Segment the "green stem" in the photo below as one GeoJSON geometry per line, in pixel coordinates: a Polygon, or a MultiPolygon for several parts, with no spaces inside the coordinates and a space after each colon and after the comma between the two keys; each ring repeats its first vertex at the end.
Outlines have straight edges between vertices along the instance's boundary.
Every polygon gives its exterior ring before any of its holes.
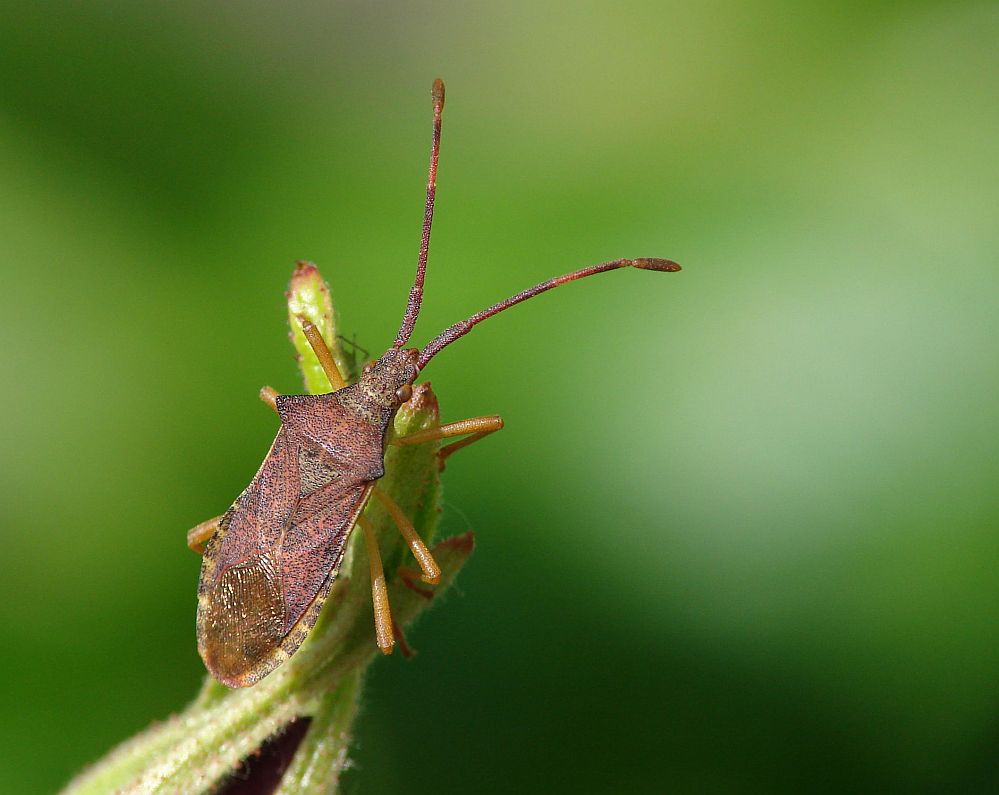
{"type": "Polygon", "coordinates": [[[362,677],[361,670],[354,670],[342,678],[337,689],[322,697],[315,713],[310,727],[275,795],[320,795],[335,792],[339,785],[340,775],[346,765],[352,724],[358,708],[362,677]]]}

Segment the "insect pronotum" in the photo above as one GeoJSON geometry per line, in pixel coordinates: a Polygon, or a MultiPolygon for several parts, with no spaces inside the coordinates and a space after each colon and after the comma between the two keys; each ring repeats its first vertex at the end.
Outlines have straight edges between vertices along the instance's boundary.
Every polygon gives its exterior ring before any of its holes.
{"type": "Polygon", "coordinates": [[[389,441],[388,432],[398,408],[412,396],[412,383],[437,353],[486,319],[554,287],[595,274],[626,267],[669,273],[681,269],[674,261],[656,258],[620,259],[591,266],[542,282],[445,329],[421,349],[405,348],[417,320],[421,304],[434,207],[444,93],[443,81],[436,80],[432,87],[433,131],[425,209],[417,270],[402,322],[392,346],[376,361],[366,365],[357,383],[347,384],[319,331],[302,316],[303,330],[334,390],[322,395],[279,395],[266,387],[260,395],[280,416],[281,424],[271,448],[251,483],[222,516],[200,524],[188,533],[188,545],[204,554],[198,594],[197,634],[199,652],[209,670],[220,681],[232,687],[253,685],[297,651],[314,623],[331,587],[353,526],[362,525],[371,567],[377,647],[387,654],[393,649],[392,621],[377,543],[361,513],[371,496],[382,502],[409,544],[427,582],[434,584],[441,578],[439,568],[402,511],[376,484],[382,474],[386,444],[418,444],[459,436],[467,437],[440,448],[439,459],[503,427],[500,416],[485,416],[443,425],[389,441]]]}

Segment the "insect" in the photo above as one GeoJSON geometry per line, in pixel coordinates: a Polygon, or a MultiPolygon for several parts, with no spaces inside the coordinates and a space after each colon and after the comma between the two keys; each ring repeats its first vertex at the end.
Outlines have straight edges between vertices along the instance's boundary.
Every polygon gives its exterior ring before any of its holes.
{"type": "Polygon", "coordinates": [[[587,267],[538,284],[447,328],[421,349],[405,347],[417,321],[422,299],[434,206],[444,98],[444,83],[437,79],[432,87],[433,129],[426,203],[416,275],[395,342],[379,359],[365,366],[356,384],[346,384],[319,330],[302,316],[302,329],[334,389],[322,395],[279,395],[265,387],[260,396],[280,415],[280,427],[268,454],[250,484],[223,515],[198,525],[187,534],[190,547],[204,553],[198,593],[197,631],[199,652],[211,674],[229,687],[252,686],[294,653],[305,639],[329,593],[352,529],[359,524],[364,532],[372,575],[376,645],[389,654],[394,643],[390,608],[375,536],[361,514],[369,498],[380,500],[401,531],[420,566],[424,581],[437,583],[441,570],[399,507],[376,484],[383,474],[386,444],[419,444],[463,435],[464,439],[441,447],[440,461],[456,450],[504,427],[499,416],[485,416],[443,425],[390,441],[388,432],[397,410],[414,394],[412,384],[437,353],[488,318],[552,288],[602,272],[628,267],[664,272],[678,271],[681,267],[671,260],[655,258],[620,259],[587,267]]]}

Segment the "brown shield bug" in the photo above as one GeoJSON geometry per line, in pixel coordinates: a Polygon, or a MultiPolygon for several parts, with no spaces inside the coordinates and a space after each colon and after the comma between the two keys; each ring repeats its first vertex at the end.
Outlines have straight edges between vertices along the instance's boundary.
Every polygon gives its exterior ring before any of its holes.
{"type": "Polygon", "coordinates": [[[426,582],[436,583],[441,575],[437,564],[399,507],[375,485],[382,476],[386,444],[417,444],[459,436],[467,437],[442,447],[438,455],[441,461],[456,450],[503,427],[499,416],[485,416],[444,425],[390,440],[388,432],[398,408],[411,397],[414,380],[438,352],[488,318],[552,288],[590,275],[625,267],[664,272],[678,271],[681,267],[671,260],[654,258],[620,259],[587,267],[540,283],[449,327],[421,349],[405,348],[420,311],[434,206],[444,92],[442,81],[433,83],[433,133],[425,211],[417,271],[400,328],[393,344],[377,361],[367,364],[357,382],[347,385],[318,329],[301,317],[302,328],[334,390],[322,395],[278,395],[265,387],[260,396],[278,412],[282,424],[268,454],[248,487],[222,516],[200,524],[188,533],[189,546],[204,554],[198,596],[197,632],[199,653],[215,678],[232,687],[250,686],[268,674],[297,650],[314,624],[333,582],[354,524],[362,526],[370,561],[377,647],[389,654],[393,647],[392,621],[377,543],[361,512],[372,495],[384,504],[414,553],[426,582]]]}

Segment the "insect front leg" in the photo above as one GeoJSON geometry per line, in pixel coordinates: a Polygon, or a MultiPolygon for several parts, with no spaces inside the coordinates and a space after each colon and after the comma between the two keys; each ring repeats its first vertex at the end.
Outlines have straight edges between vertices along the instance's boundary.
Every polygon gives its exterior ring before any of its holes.
{"type": "Polygon", "coordinates": [[[332,391],[337,391],[345,387],[347,383],[337,366],[330,350],[320,332],[310,320],[302,314],[298,318],[305,336],[315,354],[331,385],[332,391]]]}
{"type": "Polygon", "coordinates": [[[438,468],[443,471],[446,459],[456,451],[471,444],[505,427],[502,419],[498,414],[472,418],[427,429],[390,440],[390,444],[401,446],[414,445],[467,434],[467,438],[443,446],[438,452],[438,468]]]}
{"type": "Polygon", "coordinates": [[[203,554],[207,543],[218,530],[221,516],[216,516],[199,524],[187,532],[187,544],[191,550],[199,554],[203,554]]]}

